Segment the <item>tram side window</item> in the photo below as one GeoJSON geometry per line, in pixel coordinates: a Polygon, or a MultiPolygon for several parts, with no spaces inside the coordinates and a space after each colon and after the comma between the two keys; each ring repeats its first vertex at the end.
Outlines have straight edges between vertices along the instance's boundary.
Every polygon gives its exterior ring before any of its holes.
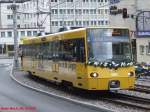
{"type": "Polygon", "coordinates": [[[48,59],[49,58],[48,53],[48,51],[49,43],[42,43],[40,48],[42,48],[40,50],[41,54],[41,58],[46,59],[48,59]]]}
{"type": "Polygon", "coordinates": [[[24,56],[30,56],[31,54],[31,45],[26,45],[24,46],[23,47],[23,52],[24,56]]]}
{"type": "Polygon", "coordinates": [[[34,44],[30,46],[30,55],[32,58],[35,57],[35,44],[34,44]]]}
{"type": "Polygon", "coordinates": [[[71,39],[69,40],[64,40],[60,42],[60,45],[59,56],[61,59],[62,60],[66,61],[81,62],[85,62],[85,50],[84,43],[84,39],[71,39]]]}
{"type": "Polygon", "coordinates": [[[49,42],[48,51],[48,59],[50,59],[50,61],[53,57],[53,50],[52,46],[53,48],[53,43],[51,42],[49,42]]]}
{"type": "Polygon", "coordinates": [[[34,52],[34,58],[38,59],[39,58],[38,54],[39,56],[40,48],[40,44],[36,44],[35,43],[34,48],[33,54],[34,52]]]}
{"type": "Polygon", "coordinates": [[[43,43],[35,45],[33,53],[34,53],[36,58],[39,59],[48,59],[48,49],[49,43],[43,43]]]}
{"type": "Polygon", "coordinates": [[[22,52],[22,56],[25,56],[25,47],[27,46],[23,45],[21,47],[22,52]]]}
{"type": "Polygon", "coordinates": [[[35,58],[35,46],[36,48],[35,44],[34,44],[27,46],[27,56],[29,56],[33,58],[34,56],[35,58]]]}

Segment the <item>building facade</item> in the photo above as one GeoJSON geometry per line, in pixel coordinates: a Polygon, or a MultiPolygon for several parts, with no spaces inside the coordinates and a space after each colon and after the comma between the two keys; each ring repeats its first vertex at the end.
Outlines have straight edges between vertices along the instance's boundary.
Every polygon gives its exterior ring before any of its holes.
{"type": "Polygon", "coordinates": [[[116,7],[114,8],[115,7],[110,8],[110,12],[113,14],[110,13],[110,26],[122,26],[127,27],[129,28],[131,32],[132,46],[133,46],[134,60],[140,63],[142,62],[146,63],[150,63],[150,28],[150,10],[149,5],[150,7],[150,2],[146,0],[120,0],[120,2],[118,4],[112,5],[116,7]],[[122,14],[123,9],[127,9],[127,18],[123,18],[123,12],[122,14]],[[142,31],[141,35],[143,36],[139,36],[140,32],[139,34],[138,28],[139,29],[142,31]],[[147,11],[148,13],[147,15],[143,15],[143,12],[144,12],[147,11]],[[122,9],[121,14],[118,10],[122,9]],[[142,13],[139,17],[138,15],[141,13],[142,13]]]}
{"type": "MultiPolygon", "coordinates": [[[[38,33],[40,32],[44,32],[51,33],[58,32],[59,29],[63,27],[92,27],[109,26],[109,0],[28,0],[20,4],[19,2],[17,5],[17,25],[18,35],[18,39],[19,41],[21,37],[28,36],[34,36],[38,33]]],[[[14,41],[13,30],[13,17],[11,7],[10,8],[11,3],[4,3],[0,5],[0,53],[2,53],[6,47],[4,46],[13,46],[14,41]]]]}
{"type": "Polygon", "coordinates": [[[109,24],[109,8],[108,4],[109,4],[108,0],[32,0],[28,2],[22,4],[21,12],[30,12],[27,14],[25,14],[23,19],[25,24],[28,26],[29,25],[33,25],[44,26],[45,28],[45,32],[57,32],[59,28],[64,27],[62,26],[77,27],[98,26],[108,26],[109,24]],[[39,13],[37,15],[35,19],[34,16],[37,11],[37,9],[39,13]],[[33,14],[28,14],[31,12],[33,12],[33,14]]]}
{"type": "MultiPolygon", "coordinates": [[[[13,28],[13,16],[12,11],[10,5],[11,7],[11,3],[0,3],[0,54],[2,53],[6,53],[7,50],[13,50],[14,39],[13,28]]],[[[18,32],[17,30],[18,41],[20,42],[20,38],[22,37],[29,36],[36,36],[39,31],[39,29],[35,26],[26,26],[22,23],[24,22],[22,19],[22,15],[19,13],[17,13],[17,28],[18,32]]],[[[21,5],[19,2],[17,5],[17,10],[20,10],[21,6],[21,5]]],[[[44,28],[42,27],[41,26],[40,31],[44,31],[44,28]]]]}

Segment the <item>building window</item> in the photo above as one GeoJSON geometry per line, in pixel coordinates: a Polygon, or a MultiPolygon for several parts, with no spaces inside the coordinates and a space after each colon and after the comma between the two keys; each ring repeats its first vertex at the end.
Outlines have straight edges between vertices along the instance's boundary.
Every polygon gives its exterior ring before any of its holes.
{"type": "Polygon", "coordinates": [[[51,0],[51,2],[57,2],[57,0],[51,0]]]}
{"type": "Polygon", "coordinates": [[[58,10],[56,9],[52,9],[52,14],[58,14],[58,10]]]}
{"type": "Polygon", "coordinates": [[[74,22],[72,20],[71,23],[72,27],[74,24],[74,22]]]}
{"type": "Polygon", "coordinates": [[[33,35],[36,36],[37,36],[37,31],[33,31],[33,35]]]}
{"type": "Polygon", "coordinates": [[[59,9],[59,13],[62,14],[63,14],[63,9],[59,9]]]}
{"type": "Polygon", "coordinates": [[[17,38],[19,36],[19,32],[17,30],[17,38]]]}
{"type": "Polygon", "coordinates": [[[55,24],[53,20],[52,22],[52,26],[55,26],[55,24]]]}
{"type": "Polygon", "coordinates": [[[13,15],[7,15],[7,19],[13,19],[13,15]]]}
{"type": "Polygon", "coordinates": [[[75,13],[74,12],[73,8],[72,10],[71,8],[71,14],[75,13]]]}
{"type": "Polygon", "coordinates": [[[12,32],[10,31],[7,32],[8,36],[8,37],[12,37],[12,32]]]}
{"type": "Polygon", "coordinates": [[[21,36],[25,36],[25,31],[21,31],[21,36]]]}
{"type": "Polygon", "coordinates": [[[55,21],[55,26],[58,26],[58,21],[55,21]]]}
{"type": "Polygon", "coordinates": [[[82,10],[80,9],[76,9],[75,12],[77,14],[82,14],[82,10]]]}
{"type": "Polygon", "coordinates": [[[71,22],[69,21],[68,20],[67,25],[70,26],[71,22]]]}
{"type": "Polygon", "coordinates": [[[146,47],[146,54],[149,55],[150,55],[150,41],[146,47]]]}
{"type": "Polygon", "coordinates": [[[63,21],[60,21],[60,26],[63,26],[63,21]]]}
{"type": "Polygon", "coordinates": [[[67,14],[70,14],[70,9],[67,9],[67,14]]]}
{"type": "Polygon", "coordinates": [[[94,14],[96,14],[96,9],[94,9],[94,14]]]}
{"type": "Polygon", "coordinates": [[[31,36],[31,31],[27,31],[27,36],[31,36]]]}
{"type": "Polygon", "coordinates": [[[82,24],[81,20],[80,22],[79,20],[79,26],[83,25],[82,24]]]}
{"type": "Polygon", "coordinates": [[[63,10],[63,14],[66,14],[66,10],[64,8],[63,10]]]}
{"type": "Polygon", "coordinates": [[[17,16],[17,19],[20,19],[20,16],[17,16]]]}
{"type": "Polygon", "coordinates": [[[63,25],[65,26],[66,25],[66,21],[63,21],[63,25]]]}
{"type": "Polygon", "coordinates": [[[94,12],[94,10],[92,9],[90,9],[90,14],[93,14],[94,12]]]}
{"type": "Polygon", "coordinates": [[[108,14],[108,11],[110,10],[106,9],[105,10],[105,14],[108,14]]]}
{"type": "Polygon", "coordinates": [[[96,26],[97,25],[97,21],[94,21],[94,25],[96,26]]]}
{"type": "Polygon", "coordinates": [[[140,51],[140,55],[143,55],[144,53],[144,46],[142,45],[139,46],[140,48],[139,47],[140,51]]]}
{"type": "Polygon", "coordinates": [[[86,21],[83,21],[83,26],[86,26],[86,21]]]}
{"type": "Polygon", "coordinates": [[[108,21],[105,21],[105,25],[108,25],[108,21]]]}
{"type": "Polygon", "coordinates": [[[73,2],[73,0],[67,0],[67,2],[73,2]]]}
{"type": "Polygon", "coordinates": [[[83,10],[83,14],[86,14],[86,10],[84,8],[83,10]]]}
{"type": "Polygon", "coordinates": [[[12,8],[11,7],[9,4],[7,7],[8,10],[12,8]]]}
{"type": "Polygon", "coordinates": [[[86,21],[87,27],[89,25],[89,21],[86,21]]]}
{"type": "Polygon", "coordinates": [[[94,21],[91,21],[91,25],[94,25],[94,21]]]}
{"type": "Polygon", "coordinates": [[[5,32],[1,32],[1,37],[5,37],[5,32]]]}
{"type": "Polygon", "coordinates": [[[101,24],[102,25],[104,25],[104,21],[102,19],[101,24]]]}
{"type": "Polygon", "coordinates": [[[150,55],[150,41],[148,44],[148,52],[150,55]]]}
{"type": "Polygon", "coordinates": [[[79,23],[78,22],[77,20],[76,23],[77,27],[79,23]]]}
{"type": "Polygon", "coordinates": [[[89,14],[89,9],[86,9],[86,14],[89,14]]]}
{"type": "Polygon", "coordinates": [[[52,26],[58,26],[58,21],[52,21],[52,26]]]}
{"type": "Polygon", "coordinates": [[[19,5],[17,5],[16,8],[19,9],[19,5]]]}

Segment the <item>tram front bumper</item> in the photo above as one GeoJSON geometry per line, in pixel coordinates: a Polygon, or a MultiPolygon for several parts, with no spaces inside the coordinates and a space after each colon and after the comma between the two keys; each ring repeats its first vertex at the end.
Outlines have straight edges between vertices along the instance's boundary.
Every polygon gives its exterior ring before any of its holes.
{"type": "Polygon", "coordinates": [[[98,78],[98,79],[96,78],[92,79],[88,79],[88,88],[86,89],[91,90],[112,90],[127,89],[134,89],[134,79],[135,78],[131,79],[127,77],[123,77],[119,78],[98,78]]]}

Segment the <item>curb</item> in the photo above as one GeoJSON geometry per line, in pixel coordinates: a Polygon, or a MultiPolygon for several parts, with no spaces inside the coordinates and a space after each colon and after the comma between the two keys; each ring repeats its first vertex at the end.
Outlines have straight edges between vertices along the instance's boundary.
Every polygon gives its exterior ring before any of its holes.
{"type": "Polygon", "coordinates": [[[11,78],[22,86],[33,90],[39,92],[44,93],[44,94],[52,96],[58,98],[71,102],[79,105],[79,104],[87,107],[90,108],[97,110],[100,110],[108,112],[115,112],[104,107],[99,107],[89,103],[87,103],[73,99],[61,96],[57,95],[54,94],[43,90],[39,89],[33,87],[23,83],[19,81],[13,76],[14,72],[13,69],[13,65],[10,73],[10,76],[11,78]]]}
{"type": "Polygon", "coordinates": [[[0,57],[0,59],[13,59],[13,57],[0,57]]]}

